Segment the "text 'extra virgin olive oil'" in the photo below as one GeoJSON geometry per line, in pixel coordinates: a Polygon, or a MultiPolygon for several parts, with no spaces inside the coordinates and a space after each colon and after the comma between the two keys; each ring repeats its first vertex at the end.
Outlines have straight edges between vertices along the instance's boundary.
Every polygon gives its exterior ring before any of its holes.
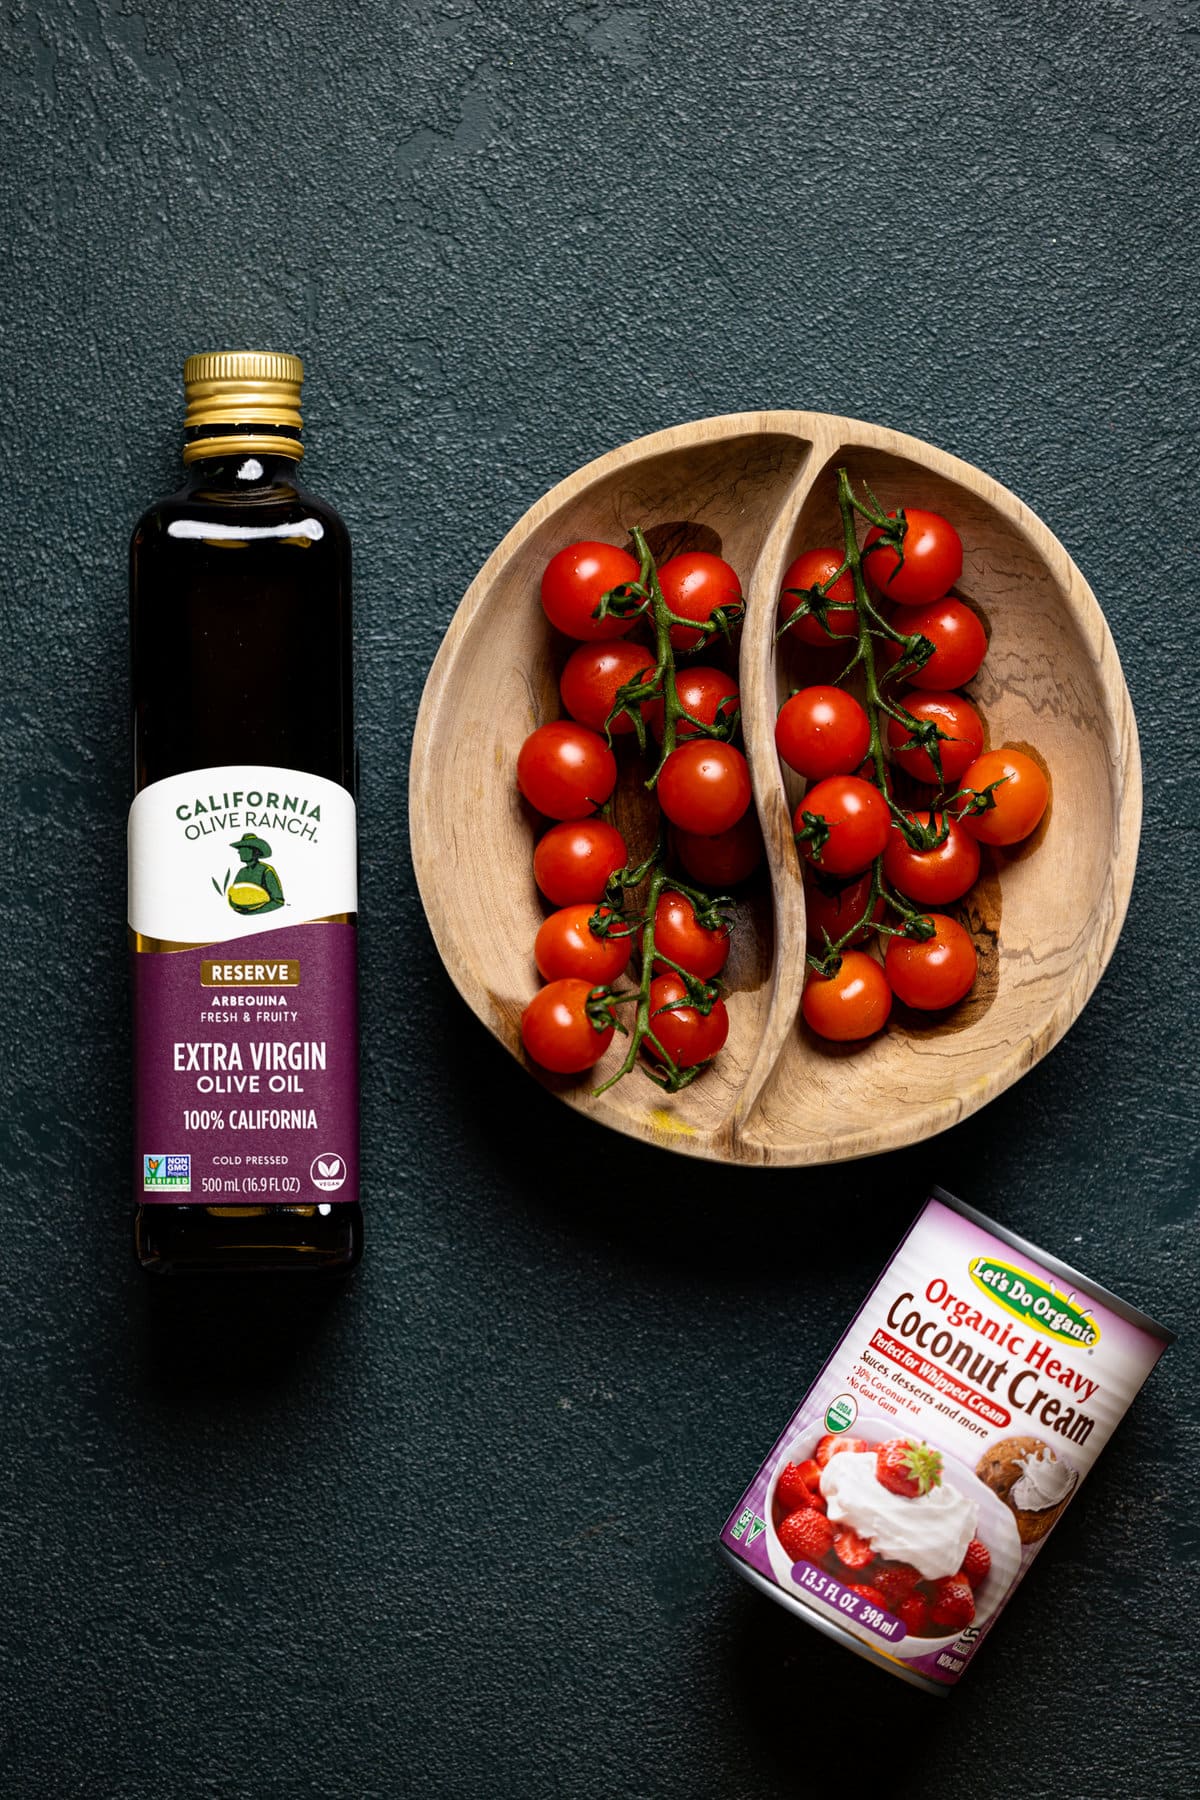
{"type": "Polygon", "coordinates": [[[224,352],[188,358],[184,486],[143,515],[131,541],[131,589],[134,793],[129,819],[129,910],[135,1041],[134,1167],[137,1253],[144,1267],[161,1272],[349,1270],[361,1255],[358,1149],[356,950],[357,891],[352,694],[350,546],[342,520],[299,484],[301,362],[291,354],[224,352]]]}

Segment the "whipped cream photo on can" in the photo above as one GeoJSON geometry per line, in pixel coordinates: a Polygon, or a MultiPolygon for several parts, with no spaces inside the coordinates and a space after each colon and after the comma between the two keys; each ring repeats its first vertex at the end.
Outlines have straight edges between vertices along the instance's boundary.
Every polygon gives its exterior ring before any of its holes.
{"type": "Polygon", "coordinates": [[[934,1190],[721,1532],[721,1547],[743,1576],[851,1649],[927,1690],[945,1693],[958,1680],[1174,1334],[1101,1287],[943,1191],[934,1190]]]}

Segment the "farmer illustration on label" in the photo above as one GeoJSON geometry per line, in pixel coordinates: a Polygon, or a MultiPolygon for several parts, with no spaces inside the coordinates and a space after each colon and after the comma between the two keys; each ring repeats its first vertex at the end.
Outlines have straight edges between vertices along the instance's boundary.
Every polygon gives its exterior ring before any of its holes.
{"type": "Polygon", "coordinates": [[[227,894],[229,904],[236,913],[258,915],[274,911],[283,906],[284,898],[281,882],[274,868],[263,860],[271,854],[270,847],[264,840],[248,832],[230,846],[239,852],[242,864],[227,894]]]}

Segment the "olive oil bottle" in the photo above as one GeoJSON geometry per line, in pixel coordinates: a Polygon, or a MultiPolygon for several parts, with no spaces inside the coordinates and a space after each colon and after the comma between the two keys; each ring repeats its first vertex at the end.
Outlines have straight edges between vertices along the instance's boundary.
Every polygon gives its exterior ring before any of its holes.
{"type": "Polygon", "coordinates": [[[356,946],[357,894],[349,540],[339,516],[300,485],[302,364],[294,355],[223,351],[186,360],[185,485],[147,511],[134,530],[130,557],[134,786],[129,822],[129,912],[135,1048],[134,1163],[137,1255],[145,1268],[159,1272],[349,1270],[362,1254],[358,1182],[356,946]]]}

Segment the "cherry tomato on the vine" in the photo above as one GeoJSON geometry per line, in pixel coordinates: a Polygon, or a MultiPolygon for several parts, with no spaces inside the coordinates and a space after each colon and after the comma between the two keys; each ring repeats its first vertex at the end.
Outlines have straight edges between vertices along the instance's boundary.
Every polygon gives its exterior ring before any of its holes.
{"type": "Polygon", "coordinates": [[[572,721],[557,721],[540,726],[525,741],[518,755],[517,778],[520,791],[529,803],[546,816],[561,820],[581,819],[593,812],[609,798],[616,784],[617,768],[612,751],[600,735],[572,721]]]}
{"type": "Polygon", "coordinates": [[[796,809],[792,826],[797,835],[808,831],[806,813],[818,821],[815,837],[801,837],[799,846],[804,856],[817,867],[833,875],[852,875],[866,869],[884,849],[890,828],[890,815],[886,801],[876,786],[856,776],[834,776],[813,786],[796,809]]]}
{"type": "MultiPolygon", "coordinates": [[[[681,553],[664,562],[658,570],[659,582],[667,607],[674,613],[698,623],[706,623],[718,609],[739,607],[742,603],[741,582],[732,567],[721,558],[710,553],[696,551],[681,553]]],[[[681,653],[693,650],[706,640],[706,634],[680,625],[671,625],[669,634],[672,646],[681,653]]]]}
{"type": "Polygon", "coordinates": [[[632,951],[632,934],[624,928],[600,937],[589,926],[595,911],[611,918],[611,909],[583,902],[564,907],[548,916],[538,930],[534,948],[535,962],[544,981],[553,981],[565,978],[579,978],[595,985],[610,985],[627,967],[632,951]]]}
{"type": "Polygon", "coordinates": [[[522,1012],[521,1029],[523,1044],[530,1057],[542,1067],[558,1073],[578,1073],[590,1068],[598,1061],[612,1040],[614,1027],[611,1023],[601,1029],[594,1026],[587,1014],[587,1002],[596,985],[584,979],[567,978],[552,981],[535,994],[522,1012]]]}
{"type": "MultiPolygon", "coordinates": [[[[975,708],[961,695],[948,692],[920,692],[907,694],[901,704],[918,721],[931,721],[943,735],[937,746],[942,766],[942,784],[948,787],[957,786],[966,769],[981,753],[983,746],[983,724],[975,708]]],[[[939,786],[938,774],[930,755],[913,737],[908,727],[899,720],[889,719],[887,735],[893,762],[917,780],[930,785],[939,786]]]]}
{"type": "MultiPolygon", "coordinates": [[[[847,571],[827,593],[826,630],[816,616],[808,613],[790,627],[787,635],[812,646],[828,646],[831,641],[856,636],[858,629],[853,576],[847,571]]],[[[807,590],[823,585],[837,575],[846,561],[843,551],[833,548],[820,548],[803,553],[793,561],[784,574],[779,603],[779,626],[783,627],[801,603],[794,590],[807,590]]]]}
{"type": "MultiPolygon", "coordinates": [[[[806,930],[810,942],[818,946],[824,944],[826,933],[831,943],[837,943],[857,920],[865,919],[872,881],[872,872],[869,868],[859,876],[838,884],[835,888],[825,885],[827,878],[818,878],[811,867],[805,879],[806,930]]],[[[855,944],[865,942],[886,913],[886,902],[879,894],[868,920],[849,942],[855,944]]]]}
{"type": "MultiPolygon", "coordinates": [[[[731,719],[740,707],[740,697],[736,681],[722,670],[704,664],[679,669],[676,674],[676,692],[679,703],[686,711],[710,726],[731,719]]],[[[661,699],[645,703],[645,717],[656,738],[661,742],[664,726],[664,706],[661,699]]],[[[697,727],[681,718],[676,724],[676,741],[680,742],[697,735],[697,727]]]]}
{"type": "Polygon", "coordinates": [[[728,1037],[729,1023],[727,1009],[721,1000],[716,1000],[707,1015],[692,1006],[675,1007],[672,1003],[685,1000],[687,991],[683,980],[672,971],[652,979],[649,992],[650,1030],[678,1068],[690,1068],[707,1061],[718,1053],[728,1037]],[[657,1011],[662,1007],[672,1007],[669,1011],[657,1011]]]}
{"type": "MultiPolygon", "coordinates": [[[[653,670],[655,658],[644,646],[620,640],[612,640],[591,644],[582,644],[572,653],[565,666],[560,681],[560,691],[565,709],[574,719],[598,732],[602,732],[615,702],[617,690],[653,670]]],[[[634,722],[628,713],[622,711],[608,728],[613,737],[634,732],[634,722]]]]}
{"type": "Polygon", "coordinates": [[[909,634],[921,634],[934,645],[934,654],[918,669],[909,669],[902,678],[917,688],[942,691],[960,688],[973,679],[983,662],[987,649],[986,633],[978,616],[960,601],[950,595],[925,606],[908,610],[894,621],[894,628],[909,634]]]}
{"type": "Polygon", "coordinates": [[[870,724],[865,710],[851,694],[836,686],[812,686],[799,690],[784,703],[776,723],[775,737],[778,753],[789,768],[815,782],[833,775],[853,773],[862,762],[870,747],[870,724]]]}
{"type": "Polygon", "coordinates": [[[864,571],[886,597],[906,605],[924,606],[945,596],[962,574],[963,548],[957,531],[944,517],[923,508],[905,507],[906,530],[903,539],[903,561],[891,546],[881,543],[882,531],[876,526],[867,535],[863,548],[864,571]]]}
{"type": "MultiPolygon", "coordinates": [[[[655,909],[654,936],[655,950],[702,980],[709,981],[722,969],[729,955],[730,935],[728,926],[718,929],[704,927],[697,921],[691,900],[677,891],[668,889],[661,893],[655,909]]],[[[667,965],[659,961],[656,955],[654,970],[656,974],[669,972],[667,965]]]]}
{"type": "Polygon", "coordinates": [[[533,866],[537,886],[553,904],[560,907],[580,902],[596,903],[602,898],[609,875],[627,865],[628,851],[621,834],[606,821],[597,818],[558,824],[545,833],[535,848],[533,866]]]}
{"type": "MultiPolygon", "coordinates": [[[[980,852],[977,844],[953,818],[948,818],[945,840],[935,848],[919,851],[909,845],[900,829],[894,824],[884,851],[884,875],[891,886],[920,906],[944,905],[961,897],[977,880],[980,864],[980,852]]],[[[945,814],[909,813],[909,818],[923,826],[940,829],[945,814]]]]}
{"type": "Polygon", "coordinates": [[[625,584],[638,582],[641,566],[628,552],[603,542],[582,541],[565,547],[551,559],[541,579],[541,602],[549,621],[567,636],[589,641],[622,637],[635,623],[635,617],[594,619],[593,615],[606,591],[625,584]]]}
{"type": "Polygon", "coordinates": [[[980,813],[962,813],[961,825],[974,839],[996,846],[1009,846],[1028,836],[1040,822],[1049,800],[1049,788],[1043,771],[1028,755],[1014,749],[1005,748],[980,755],[965,771],[959,784],[963,788],[982,793],[992,782],[1003,782],[993,790],[994,806],[980,813]]]}
{"type": "Polygon", "coordinates": [[[713,836],[732,827],[748,808],[753,794],[747,762],[740,751],[725,742],[695,737],[674,750],[662,766],[656,789],[663,813],[683,831],[713,836]]]}
{"type": "Polygon", "coordinates": [[[892,992],[880,964],[863,951],[848,950],[843,953],[837,974],[827,978],[813,971],[808,975],[802,999],[803,1016],[812,1030],[822,1037],[834,1041],[857,1041],[873,1035],[886,1023],[892,1004],[892,992]]]}
{"type": "Polygon", "coordinates": [[[935,927],[935,935],[923,941],[908,937],[894,937],[889,942],[885,960],[887,978],[897,998],[916,1010],[938,1010],[954,1005],[965,996],[974,983],[977,970],[977,954],[971,938],[962,926],[946,915],[934,913],[927,915],[935,927]]]}
{"type": "Polygon", "coordinates": [[[713,835],[697,834],[677,830],[674,835],[675,848],[686,871],[696,882],[715,890],[722,890],[747,880],[759,867],[764,855],[764,845],[756,814],[749,808],[729,830],[713,835]]]}

